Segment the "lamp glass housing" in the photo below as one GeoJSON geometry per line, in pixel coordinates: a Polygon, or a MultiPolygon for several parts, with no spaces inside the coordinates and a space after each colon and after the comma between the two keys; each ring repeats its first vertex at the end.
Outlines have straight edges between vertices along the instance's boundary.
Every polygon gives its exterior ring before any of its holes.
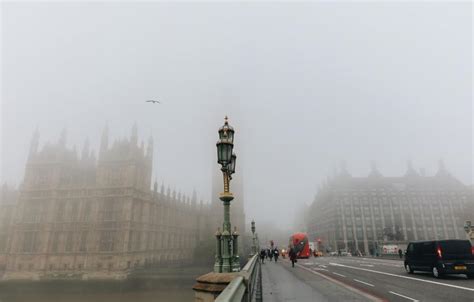
{"type": "Polygon", "coordinates": [[[231,143],[226,139],[220,139],[217,143],[216,145],[217,147],[218,163],[225,167],[231,162],[232,158],[232,156],[233,144],[231,143]]]}
{"type": "Polygon", "coordinates": [[[228,169],[231,174],[234,174],[235,173],[236,161],[236,154],[234,153],[232,153],[231,160],[229,164],[229,165],[228,169]]]}

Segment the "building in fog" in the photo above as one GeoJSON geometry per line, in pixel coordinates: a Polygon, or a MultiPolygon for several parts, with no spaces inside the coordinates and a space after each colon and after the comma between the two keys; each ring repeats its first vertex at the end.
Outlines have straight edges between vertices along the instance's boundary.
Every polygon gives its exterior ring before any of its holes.
{"type": "Polygon", "coordinates": [[[373,163],[371,173],[366,177],[352,177],[344,167],[336,177],[323,185],[316,196],[307,217],[308,232],[311,239],[321,238],[323,245],[331,250],[341,249],[354,251],[359,250],[368,254],[374,253],[376,246],[388,242],[405,242],[413,240],[421,240],[455,238],[465,239],[465,234],[463,228],[464,220],[474,213],[474,203],[472,187],[466,186],[451,175],[440,160],[438,172],[433,176],[420,175],[415,171],[410,162],[404,176],[398,177],[383,177],[373,163]]]}
{"type": "Polygon", "coordinates": [[[97,160],[86,141],[80,157],[74,149],[66,148],[66,132],[62,133],[58,143],[46,145],[38,151],[39,135],[37,131],[32,140],[23,182],[17,191],[3,187],[0,203],[0,279],[30,279],[65,278],[88,279],[94,278],[119,279],[124,278],[135,268],[192,261],[194,249],[199,241],[213,233],[209,224],[210,206],[197,201],[196,193],[190,198],[155,183],[151,190],[151,179],[153,155],[153,141],[150,137],[145,149],[144,143],[138,144],[137,129],[134,125],[130,138],[119,140],[109,145],[107,128],[103,131],[97,160]]]}

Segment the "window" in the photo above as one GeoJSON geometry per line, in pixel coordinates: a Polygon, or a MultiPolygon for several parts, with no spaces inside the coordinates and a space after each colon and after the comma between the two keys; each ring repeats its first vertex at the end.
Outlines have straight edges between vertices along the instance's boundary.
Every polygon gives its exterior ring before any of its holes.
{"type": "Polygon", "coordinates": [[[52,247],[52,252],[58,252],[59,241],[60,233],[61,232],[56,232],[53,234],[52,247]]]}
{"type": "Polygon", "coordinates": [[[99,250],[102,251],[113,251],[114,249],[114,243],[116,235],[116,231],[102,231],[101,234],[100,239],[99,250]]]}
{"type": "Polygon", "coordinates": [[[87,240],[88,232],[86,231],[82,231],[81,233],[79,249],[80,252],[86,252],[87,250],[87,240]]]}

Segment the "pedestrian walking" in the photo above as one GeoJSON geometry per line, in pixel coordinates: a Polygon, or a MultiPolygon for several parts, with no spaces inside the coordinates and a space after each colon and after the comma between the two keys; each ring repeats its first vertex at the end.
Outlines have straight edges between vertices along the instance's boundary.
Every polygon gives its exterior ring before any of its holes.
{"type": "Polygon", "coordinates": [[[262,249],[259,254],[260,254],[260,258],[263,265],[265,263],[266,251],[263,249],[262,249]]]}
{"type": "Polygon", "coordinates": [[[279,256],[279,252],[278,248],[275,248],[274,250],[274,254],[275,262],[277,262],[279,256]]]}
{"type": "Polygon", "coordinates": [[[296,252],[293,247],[291,247],[289,252],[289,256],[292,263],[292,267],[294,267],[294,263],[298,260],[296,260],[297,255],[296,252]]]}
{"type": "Polygon", "coordinates": [[[271,262],[273,259],[273,255],[274,257],[273,253],[273,249],[268,249],[268,256],[270,259],[271,262]]]}
{"type": "Polygon", "coordinates": [[[403,257],[403,253],[401,249],[398,250],[399,258],[402,259],[403,257]]]}

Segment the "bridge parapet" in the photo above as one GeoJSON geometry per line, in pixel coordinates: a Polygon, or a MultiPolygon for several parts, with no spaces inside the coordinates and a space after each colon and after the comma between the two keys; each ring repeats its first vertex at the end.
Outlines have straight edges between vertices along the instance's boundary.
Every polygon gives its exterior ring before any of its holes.
{"type": "Polygon", "coordinates": [[[262,286],[261,265],[259,259],[258,254],[254,254],[249,260],[242,270],[238,274],[239,276],[233,279],[217,298],[215,302],[249,302],[255,301],[259,302],[262,301],[262,286]]]}

